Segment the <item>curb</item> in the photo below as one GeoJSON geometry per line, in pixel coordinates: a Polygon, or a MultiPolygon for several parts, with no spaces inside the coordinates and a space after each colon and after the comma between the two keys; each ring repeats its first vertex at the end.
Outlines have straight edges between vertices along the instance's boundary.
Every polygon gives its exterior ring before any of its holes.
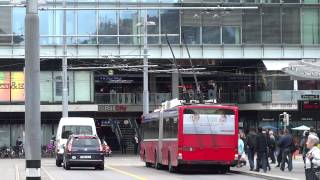
{"type": "Polygon", "coordinates": [[[231,173],[237,174],[250,176],[255,177],[257,177],[270,180],[299,180],[299,179],[288,177],[274,175],[265,173],[251,172],[247,172],[234,170],[230,170],[230,174],[231,173]]]}

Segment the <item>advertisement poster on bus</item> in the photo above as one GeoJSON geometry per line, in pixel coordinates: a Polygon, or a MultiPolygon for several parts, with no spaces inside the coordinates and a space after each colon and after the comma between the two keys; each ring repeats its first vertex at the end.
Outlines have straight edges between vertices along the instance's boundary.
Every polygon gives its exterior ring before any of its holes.
{"type": "Polygon", "coordinates": [[[231,135],[235,133],[235,116],[233,115],[217,114],[184,114],[183,119],[183,130],[184,134],[212,134],[227,135],[231,135]]]}

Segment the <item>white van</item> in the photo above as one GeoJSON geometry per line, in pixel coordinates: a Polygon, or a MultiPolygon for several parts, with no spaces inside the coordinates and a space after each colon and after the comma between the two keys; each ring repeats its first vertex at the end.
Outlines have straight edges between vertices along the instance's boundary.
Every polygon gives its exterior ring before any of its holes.
{"type": "Polygon", "coordinates": [[[80,135],[97,135],[96,130],[95,122],[93,118],[83,117],[68,117],[66,118],[61,118],[58,126],[56,138],[56,150],[55,148],[56,154],[56,166],[60,167],[63,160],[64,148],[68,139],[71,134],[80,135]]]}

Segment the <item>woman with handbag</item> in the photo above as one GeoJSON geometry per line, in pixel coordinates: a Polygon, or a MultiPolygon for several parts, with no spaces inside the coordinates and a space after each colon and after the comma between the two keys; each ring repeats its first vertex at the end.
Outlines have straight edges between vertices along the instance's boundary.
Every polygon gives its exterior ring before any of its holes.
{"type": "Polygon", "coordinates": [[[305,170],[306,180],[320,180],[319,178],[320,174],[320,150],[317,146],[319,142],[319,138],[316,135],[310,134],[308,137],[306,144],[307,148],[310,149],[306,155],[306,163],[305,170]]]}

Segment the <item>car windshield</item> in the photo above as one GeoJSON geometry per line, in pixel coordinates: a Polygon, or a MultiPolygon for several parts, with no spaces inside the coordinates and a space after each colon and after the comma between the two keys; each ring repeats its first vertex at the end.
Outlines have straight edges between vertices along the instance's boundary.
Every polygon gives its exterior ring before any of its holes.
{"type": "Polygon", "coordinates": [[[63,139],[67,139],[70,135],[75,134],[92,135],[92,127],[90,126],[81,126],[75,125],[77,126],[73,125],[65,125],[67,126],[63,126],[62,131],[62,137],[63,139]]]}
{"type": "Polygon", "coordinates": [[[72,146],[75,147],[99,147],[99,143],[98,139],[90,138],[75,138],[72,143],[72,146]]]}

